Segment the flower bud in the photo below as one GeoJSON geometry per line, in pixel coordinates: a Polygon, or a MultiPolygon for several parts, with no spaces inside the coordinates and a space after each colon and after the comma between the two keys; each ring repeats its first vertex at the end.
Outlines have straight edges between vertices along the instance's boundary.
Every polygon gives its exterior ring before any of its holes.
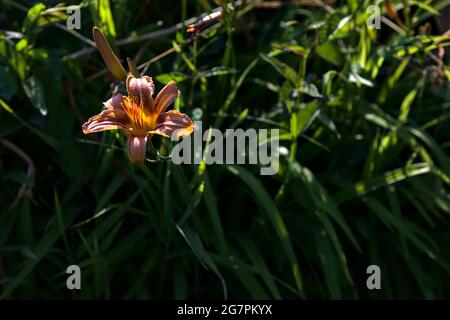
{"type": "Polygon", "coordinates": [[[128,137],[127,146],[128,156],[131,162],[136,163],[143,163],[145,160],[146,151],[147,143],[147,136],[139,136],[129,135],[128,137]]]}
{"type": "Polygon", "coordinates": [[[127,77],[127,73],[121,64],[119,60],[112,50],[106,38],[102,32],[98,27],[93,27],[93,36],[96,43],[97,47],[101,54],[103,59],[106,64],[108,69],[113,75],[115,77],[120,80],[125,81],[127,77]]]}

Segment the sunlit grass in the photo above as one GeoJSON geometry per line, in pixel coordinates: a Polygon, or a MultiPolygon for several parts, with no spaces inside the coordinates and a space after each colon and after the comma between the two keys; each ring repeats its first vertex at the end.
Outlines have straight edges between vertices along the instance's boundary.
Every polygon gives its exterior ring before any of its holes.
{"type": "MultiPolygon", "coordinates": [[[[256,1],[235,7],[227,0],[211,22],[204,18],[217,5],[215,1],[150,1],[142,8],[139,1],[84,1],[81,6],[82,28],[71,33],[64,29],[65,12],[26,1],[7,0],[2,7],[0,51],[0,299],[31,298],[115,299],[250,298],[272,299],[445,298],[450,297],[450,236],[449,87],[450,71],[443,51],[450,43],[434,10],[442,10],[450,1],[435,1],[428,5],[391,0],[396,13],[387,14],[384,2],[381,6],[381,31],[367,27],[368,8],[374,1],[330,1],[330,5],[314,6],[296,3],[285,5],[256,1]],[[92,26],[100,26],[124,67],[128,56],[136,62],[137,71],[153,77],[157,91],[173,79],[182,93],[173,107],[204,123],[202,128],[272,128],[280,130],[280,170],[275,176],[261,176],[259,165],[175,165],[166,157],[175,143],[154,137],[153,144],[161,157],[150,157],[144,164],[134,165],[128,161],[126,136],[112,131],[85,138],[80,125],[99,110],[112,93],[127,91],[108,71],[98,51],[90,45],[92,26]],[[81,266],[83,290],[71,292],[65,288],[67,265],[81,266]],[[382,269],[382,291],[366,289],[366,267],[375,264],[382,269]],[[179,22],[191,18],[189,24],[203,18],[207,22],[190,27],[179,22]]],[[[120,68],[115,77],[126,76],[120,68]]]]}

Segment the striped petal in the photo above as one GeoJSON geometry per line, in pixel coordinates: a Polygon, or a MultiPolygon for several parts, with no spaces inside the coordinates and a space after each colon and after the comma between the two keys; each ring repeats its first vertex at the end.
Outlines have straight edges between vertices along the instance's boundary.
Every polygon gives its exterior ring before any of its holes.
{"type": "Polygon", "coordinates": [[[126,84],[129,98],[134,101],[139,105],[144,107],[144,109],[151,112],[155,112],[155,106],[154,101],[152,97],[155,91],[155,87],[151,77],[145,76],[138,78],[133,77],[135,76],[129,75],[126,81],[126,84]]]}
{"type": "Polygon", "coordinates": [[[127,130],[130,122],[127,114],[123,108],[123,101],[126,98],[119,94],[114,96],[110,99],[104,103],[104,108],[99,114],[92,117],[85,123],[83,124],[82,129],[84,134],[92,133],[102,131],[108,130],[119,129],[127,130]]]}
{"type": "Polygon", "coordinates": [[[180,93],[174,81],[170,81],[158,94],[155,100],[156,110],[158,114],[165,112],[165,111],[179,95],[180,93]]]}
{"type": "Polygon", "coordinates": [[[170,138],[174,133],[177,138],[190,135],[194,131],[195,126],[191,119],[186,115],[175,110],[171,110],[160,115],[157,120],[158,125],[156,129],[148,133],[152,134],[156,134],[164,136],[170,138]]]}
{"type": "Polygon", "coordinates": [[[82,129],[83,133],[86,134],[102,131],[109,130],[119,129],[128,130],[128,124],[127,117],[125,113],[120,114],[115,111],[105,109],[99,114],[92,117],[86,122],[83,124],[82,129]]]}
{"type": "Polygon", "coordinates": [[[123,103],[126,98],[120,94],[117,94],[104,103],[104,107],[107,109],[112,110],[123,110],[123,103]]]}

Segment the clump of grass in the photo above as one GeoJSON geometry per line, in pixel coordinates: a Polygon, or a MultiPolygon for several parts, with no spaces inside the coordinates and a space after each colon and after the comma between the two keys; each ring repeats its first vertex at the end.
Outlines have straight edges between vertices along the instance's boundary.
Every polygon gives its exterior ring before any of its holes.
{"type": "MultiPolygon", "coordinates": [[[[10,0],[4,1],[0,35],[0,186],[0,298],[90,298],[94,299],[207,298],[319,298],[323,299],[394,298],[449,298],[449,262],[450,167],[448,154],[450,72],[445,54],[450,39],[441,26],[438,13],[449,1],[436,1],[426,6],[416,1],[386,1],[381,9],[381,30],[368,27],[373,1],[327,1],[317,7],[294,1],[288,3],[249,1],[237,5],[225,0],[219,9],[214,1],[181,2],[178,8],[165,1],[153,1],[142,9],[136,1],[82,2],[82,30],[64,29],[65,9],[37,4],[30,8],[10,0]],[[96,140],[85,141],[79,126],[91,115],[98,112],[106,98],[124,89],[107,71],[89,36],[92,25],[100,26],[119,57],[132,57],[139,72],[152,75],[158,90],[170,80],[175,80],[183,93],[175,107],[194,117],[196,108],[202,109],[203,128],[279,128],[283,152],[277,176],[260,176],[258,166],[222,165],[175,165],[169,161],[158,161],[136,166],[127,161],[125,137],[108,131],[96,140]],[[66,268],[73,263],[82,267],[83,291],[66,291],[66,268]],[[366,289],[366,268],[374,263],[382,269],[382,291],[366,289]],[[214,19],[204,18],[214,12],[214,19]]],[[[173,142],[155,139],[153,147],[167,155],[173,142]]]]}

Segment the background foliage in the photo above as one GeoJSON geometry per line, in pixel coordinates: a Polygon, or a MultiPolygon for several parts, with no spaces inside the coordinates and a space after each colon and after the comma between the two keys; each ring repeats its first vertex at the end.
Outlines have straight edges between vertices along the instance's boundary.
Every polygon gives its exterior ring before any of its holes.
{"type": "MultiPolygon", "coordinates": [[[[234,7],[223,0],[224,17],[209,24],[194,37],[180,24],[177,33],[171,26],[218,6],[214,1],[88,0],[81,2],[81,30],[65,30],[66,9],[55,1],[4,0],[0,2],[0,282],[0,299],[56,298],[136,299],[202,298],[386,298],[450,298],[450,239],[449,86],[450,72],[440,50],[450,43],[438,14],[450,1],[327,1],[292,1],[278,5],[254,1],[234,7]],[[83,137],[80,124],[98,111],[117,86],[97,51],[91,48],[91,27],[101,26],[120,58],[133,57],[140,64],[153,59],[146,73],[156,79],[157,91],[172,78],[177,81],[182,94],[175,107],[204,122],[202,128],[280,128],[282,151],[279,174],[272,176],[259,176],[259,167],[247,165],[174,165],[168,161],[133,165],[127,160],[125,136],[113,131],[83,137]],[[65,288],[67,265],[78,264],[82,270],[82,291],[71,292],[65,288]],[[382,290],[369,291],[366,287],[366,268],[373,263],[382,269],[382,290]],[[377,3],[384,17],[380,30],[367,28],[368,6],[377,3]]],[[[167,154],[173,144],[166,139],[152,139],[161,154],[167,154]]]]}

